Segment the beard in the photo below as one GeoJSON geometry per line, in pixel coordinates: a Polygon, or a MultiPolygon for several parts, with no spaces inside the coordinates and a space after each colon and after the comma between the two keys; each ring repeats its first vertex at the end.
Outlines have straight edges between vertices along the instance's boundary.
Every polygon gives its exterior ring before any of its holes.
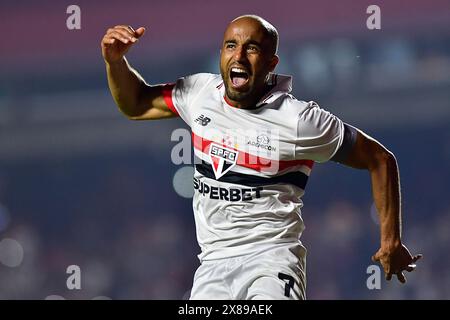
{"type": "Polygon", "coordinates": [[[247,91],[243,92],[236,91],[227,84],[227,81],[224,82],[225,87],[225,91],[228,98],[234,101],[239,102],[245,101],[247,99],[252,96],[252,91],[251,89],[247,91]]]}

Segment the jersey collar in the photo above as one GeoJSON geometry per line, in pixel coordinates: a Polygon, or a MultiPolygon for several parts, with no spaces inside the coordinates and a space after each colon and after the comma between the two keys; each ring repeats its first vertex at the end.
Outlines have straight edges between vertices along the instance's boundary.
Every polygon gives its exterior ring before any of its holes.
{"type": "Polygon", "coordinates": [[[271,103],[277,99],[282,95],[290,93],[292,90],[292,76],[287,75],[275,74],[273,73],[269,75],[268,85],[272,87],[260,100],[256,105],[256,107],[262,106],[262,105],[271,103]]]}
{"type": "MultiPolygon", "coordinates": [[[[271,73],[267,82],[267,83],[271,88],[260,100],[255,107],[259,107],[266,104],[269,104],[276,100],[281,96],[290,93],[292,90],[292,76],[279,74],[271,73]]],[[[223,98],[227,104],[231,104],[227,100],[225,96],[225,87],[222,81],[217,87],[220,91],[223,98]]]]}

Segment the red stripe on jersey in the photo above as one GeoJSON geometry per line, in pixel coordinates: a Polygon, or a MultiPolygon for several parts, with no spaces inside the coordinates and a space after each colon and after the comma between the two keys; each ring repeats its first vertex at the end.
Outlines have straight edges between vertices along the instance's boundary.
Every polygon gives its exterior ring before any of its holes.
{"type": "Polygon", "coordinates": [[[232,104],[228,98],[226,94],[225,93],[224,98],[225,102],[230,106],[236,108],[236,107],[232,105],[232,104]]]}
{"type": "Polygon", "coordinates": [[[270,169],[276,168],[280,171],[291,167],[304,165],[311,169],[312,169],[314,162],[313,160],[282,160],[278,161],[265,158],[253,155],[228,146],[227,145],[208,140],[201,137],[192,132],[192,137],[194,148],[198,150],[207,155],[209,155],[209,148],[211,143],[215,143],[229,149],[231,149],[239,152],[238,157],[236,164],[240,166],[246,167],[258,171],[270,171],[270,169]]]}
{"type": "Polygon", "coordinates": [[[163,86],[162,93],[164,100],[168,107],[174,114],[179,115],[173,103],[172,96],[172,91],[175,85],[174,83],[170,83],[163,86]]]}

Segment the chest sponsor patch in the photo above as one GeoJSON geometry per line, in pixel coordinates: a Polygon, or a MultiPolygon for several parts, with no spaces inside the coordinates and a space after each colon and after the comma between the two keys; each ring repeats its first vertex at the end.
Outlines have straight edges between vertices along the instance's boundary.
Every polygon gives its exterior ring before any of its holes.
{"type": "Polygon", "coordinates": [[[235,165],[237,161],[239,152],[219,145],[214,143],[213,142],[210,146],[209,154],[211,162],[216,179],[218,179],[228,172],[235,165]]]}

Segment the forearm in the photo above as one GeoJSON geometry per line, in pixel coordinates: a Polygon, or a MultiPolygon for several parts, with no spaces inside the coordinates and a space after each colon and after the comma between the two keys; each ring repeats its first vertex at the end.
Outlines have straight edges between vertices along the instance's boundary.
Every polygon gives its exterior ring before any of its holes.
{"type": "Polygon", "coordinates": [[[145,85],[144,79],[139,75],[137,71],[132,68],[124,57],[124,58],[114,63],[110,63],[106,62],[106,67],[108,83],[111,93],[120,110],[127,116],[131,117],[139,115],[145,112],[146,108],[140,104],[140,96],[142,95],[142,91],[145,85]]]}
{"type": "Polygon", "coordinates": [[[401,230],[401,210],[400,187],[398,168],[396,160],[393,154],[377,141],[358,129],[355,144],[347,158],[341,163],[354,168],[369,170],[372,184],[373,199],[378,212],[380,223],[381,243],[381,247],[388,249],[394,248],[400,244],[401,230]]]}
{"type": "Polygon", "coordinates": [[[391,249],[401,245],[401,201],[399,176],[397,163],[395,157],[385,149],[378,152],[376,164],[369,169],[372,182],[372,189],[374,201],[378,212],[380,223],[380,234],[381,248],[391,249]]]}

